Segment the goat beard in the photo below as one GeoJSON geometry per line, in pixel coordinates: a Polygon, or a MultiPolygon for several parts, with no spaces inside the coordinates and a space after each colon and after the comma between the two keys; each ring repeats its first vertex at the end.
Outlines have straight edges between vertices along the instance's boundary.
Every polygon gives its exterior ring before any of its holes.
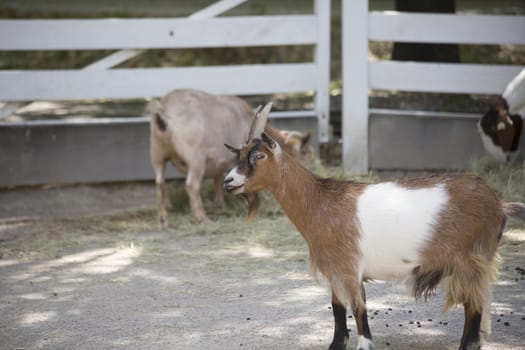
{"type": "Polygon", "coordinates": [[[242,196],[246,205],[248,210],[247,217],[247,221],[250,222],[254,219],[257,213],[257,211],[259,207],[259,198],[257,193],[249,193],[247,194],[243,193],[242,196]]]}

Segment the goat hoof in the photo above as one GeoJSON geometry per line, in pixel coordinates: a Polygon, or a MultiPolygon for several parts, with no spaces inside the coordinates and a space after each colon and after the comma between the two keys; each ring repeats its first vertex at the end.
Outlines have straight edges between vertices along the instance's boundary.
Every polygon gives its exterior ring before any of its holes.
{"type": "Polygon", "coordinates": [[[337,343],[337,344],[332,343],[328,349],[331,350],[344,350],[346,349],[346,345],[344,344],[337,343]]]}
{"type": "Polygon", "coordinates": [[[335,341],[330,344],[329,349],[330,350],[344,350],[346,349],[347,341],[345,340],[346,341],[335,342],[335,341]]]}
{"type": "Polygon", "coordinates": [[[207,217],[200,217],[202,218],[197,218],[197,222],[200,224],[210,224],[213,222],[207,217]]]}
{"type": "Polygon", "coordinates": [[[224,201],[216,200],[214,202],[216,206],[224,210],[227,208],[225,203],[224,201]]]}
{"type": "Polygon", "coordinates": [[[163,229],[167,229],[168,227],[168,223],[166,219],[164,218],[159,218],[158,220],[160,228],[163,229]]]}
{"type": "Polygon", "coordinates": [[[478,342],[474,343],[468,344],[466,346],[462,347],[460,347],[460,350],[481,350],[481,344],[478,342]]]}

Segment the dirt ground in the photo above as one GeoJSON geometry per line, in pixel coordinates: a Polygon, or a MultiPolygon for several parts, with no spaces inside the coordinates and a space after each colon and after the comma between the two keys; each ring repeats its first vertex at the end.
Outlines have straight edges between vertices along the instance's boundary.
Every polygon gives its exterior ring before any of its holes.
{"type": "MultiPolygon", "coordinates": [[[[170,212],[171,228],[159,231],[155,221],[153,184],[138,183],[106,186],[80,186],[0,191],[0,349],[327,349],[333,330],[329,294],[309,277],[306,245],[287,219],[278,213],[265,216],[248,225],[243,218],[215,211],[211,213],[214,223],[207,225],[194,224],[186,208],[183,214],[170,212]]],[[[461,335],[463,314],[460,308],[445,314],[440,310],[442,295],[438,294],[427,303],[413,301],[401,287],[383,283],[367,285],[370,324],[377,349],[426,350],[456,349],[461,335]]],[[[525,229],[513,227],[505,233],[501,251],[504,260],[491,311],[493,331],[485,350],[525,350],[525,229]]],[[[349,349],[354,349],[356,340],[354,320],[349,318],[350,336],[349,349]]]]}

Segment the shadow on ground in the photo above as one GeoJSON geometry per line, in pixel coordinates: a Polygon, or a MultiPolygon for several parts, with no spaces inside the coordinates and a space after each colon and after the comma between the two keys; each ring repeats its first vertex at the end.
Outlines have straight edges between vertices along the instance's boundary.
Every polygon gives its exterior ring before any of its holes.
{"type": "MultiPolygon", "coordinates": [[[[333,326],[328,293],[309,279],[306,245],[284,216],[263,217],[248,225],[239,217],[220,216],[210,225],[195,225],[188,214],[171,213],[172,227],[165,231],[158,230],[153,207],[154,194],[152,187],[138,184],[110,188],[113,193],[111,207],[123,209],[109,213],[105,208],[107,189],[75,187],[46,196],[39,190],[9,191],[0,193],[0,322],[0,334],[3,349],[320,349],[326,349],[331,339],[333,326]]],[[[441,294],[426,303],[415,303],[401,288],[384,283],[375,283],[367,287],[370,323],[377,349],[456,349],[462,328],[462,311],[458,308],[444,315],[440,309],[441,294]]],[[[525,230],[512,229],[505,234],[501,251],[504,258],[500,282],[496,287],[492,312],[493,334],[485,349],[524,349],[525,330],[524,273],[525,230]]],[[[351,338],[349,348],[355,348],[355,323],[349,319],[351,338]]]]}

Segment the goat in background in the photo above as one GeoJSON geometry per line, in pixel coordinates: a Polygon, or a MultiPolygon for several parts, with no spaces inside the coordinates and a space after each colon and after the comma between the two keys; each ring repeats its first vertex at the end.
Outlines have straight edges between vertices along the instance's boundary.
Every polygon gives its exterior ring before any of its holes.
{"type": "Polygon", "coordinates": [[[525,118],[525,68],[520,73],[509,82],[504,91],[497,101],[493,103],[478,123],[478,128],[485,150],[496,159],[503,162],[513,160],[519,152],[520,137],[522,133],[523,125],[523,118],[525,118]]]}
{"type": "MultiPolygon", "coordinates": [[[[243,100],[234,96],[217,96],[202,91],[187,89],[189,90],[174,90],[159,100],[152,100],[146,108],[145,114],[150,116],[150,154],[152,166],[155,174],[158,216],[158,220],[162,227],[167,227],[167,212],[165,206],[165,174],[166,164],[169,160],[180,172],[187,174],[185,185],[193,215],[200,222],[210,222],[205,212],[201,194],[201,187],[204,177],[214,178],[215,188],[214,199],[217,204],[224,208],[224,199],[222,183],[224,173],[234,164],[234,157],[224,148],[222,140],[237,145],[242,144],[250,126],[254,110],[243,100]]],[[[284,149],[295,157],[305,156],[310,151],[309,142],[311,131],[303,133],[296,132],[288,133],[268,125],[265,130],[281,144],[284,149]]],[[[258,202],[255,196],[247,197],[250,212],[254,212],[258,202]]]]}
{"type": "Polygon", "coordinates": [[[358,333],[357,350],[371,350],[373,346],[367,315],[364,282],[375,280],[406,280],[416,298],[428,298],[440,284],[445,290],[445,310],[459,304],[464,305],[465,315],[464,329],[460,344],[460,350],[480,349],[485,336],[490,333],[490,311],[492,283],[496,280],[498,265],[498,244],[508,217],[514,217],[525,223],[525,205],[521,203],[504,203],[482,179],[472,174],[448,174],[374,184],[366,184],[350,181],[318,178],[282,150],[279,144],[263,130],[272,104],[268,104],[256,114],[247,143],[239,149],[226,145],[236,156],[237,164],[224,179],[225,189],[234,194],[253,194],[265,189],[271,192],[305,240],[309,248],[311,269],[314,276],[320,273],[328,282],[332,295],[332,305],[335,327],[330,349],[345,349],[349,337],[346,320],[347,307],[351,309],[356,320],[358,333]]]}

